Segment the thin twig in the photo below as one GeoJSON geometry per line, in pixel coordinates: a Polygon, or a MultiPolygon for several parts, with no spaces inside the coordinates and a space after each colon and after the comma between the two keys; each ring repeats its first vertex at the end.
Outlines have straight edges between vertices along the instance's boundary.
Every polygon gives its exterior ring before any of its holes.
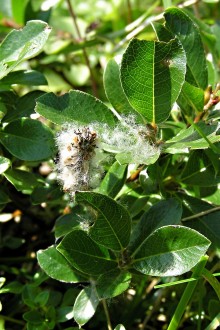
{"type": "Polygon", "coordinates": [[[110,317],[108,309],[106,302],[106,301],[104,298],[102,301],[103,306],[107,321],[107,324],[108,330],[113,330],[111,323],[110,317]]]}
{"type": "Polygon", "coordinates": [[[186,217],[181,220],[182,222],[194,219],[200,217],[204,216],[210,213],[215,212],[220,210],[220,206],[204,211],[201,212],[188,217],[186,217]]]}
{"type": "MultiPolygon", "coordinates": [[[[87,66],[89,70],[91,79],[92,87],[93,92],[94,96],[98,97],[97,88],[96,84],[92,70],[89,59],[87,52],[85,48],[82,49],[82,50],[85,60],[87,66]]],[[[67,0],[67,2],[70,14],[73,20],[74,26],[76,30],[77,35],[80,40],[81,42],[82,40],[82,39],[81,35],[77,21],[77,17],[76,16],[72,5],[70,1],[71,0],[67,0]]]]}

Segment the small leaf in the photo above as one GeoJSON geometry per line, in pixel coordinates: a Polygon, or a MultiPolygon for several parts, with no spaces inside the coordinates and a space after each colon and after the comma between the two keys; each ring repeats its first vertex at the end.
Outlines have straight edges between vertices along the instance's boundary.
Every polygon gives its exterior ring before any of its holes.
{"type": "MultiPolygon", "coordinates": [[[[194,128],[195,127],[191,126],[190,127],[186,129],[187,128],[182,129],[178,134],[171,139],[166,141],[164,147],[166,151],[167,152],[171,153],[175,153],[186,150],[186,148],[197,149],[202,149],[207,148],[209,147],[209,143],[203,138],[201,136],[194,128]]],[[[217,127],[217,123],[213,123],[208,125],[207,124],[203,122],[198,122],[200,123],[195,124],[198,128],[202,130],[204,134],[209,140],[209,141],[213,143],[219,141],[220,139],[220,135],[216,135],[217,127]]]]}
{"type": "Polygon", "coordinates": [[[57,250],[68,260],[71,265],[77,269],[87,274],[95,275],[99,275],[117,267],[117,262],[111,259],[107,250],[103,248],[98,245],[84,232],[80,230],[73,230],[71,233],[67,234],[61,242],[57,247],[57,250]]]}
{"type": "Polygon", "coordinates": [[[180,226],[165,226],[156,230],[142,242],[133,255],[134,259],[133,264],[134,268],[144,274],[155,276],[175,276],[180,275],[188,271],[197,264],[200,259],[205,253],[210,245],[210,241],[202,235],[194,230],[180,226]]]}
{"type": "Polygon", "coordinates": [[[0,64],[4,70],[1,71],[0,78],[1,78],[8,74],[17,65],[21,62],[30,58],[37,55],[41,51],[47,40],[51,30],[46,22],[36,20],[34,21],[29,21],[25,27],[21,30],[14,30],[9,33],[3,41],[0,46],[0,64]]]}
{"type": "Polygon", "coordinates": [[[187,62],[188,78],[191,77],[191,79],[187,79],[188,82],[199,88],[203,89],[207,88],[208,78],[207,68],[205,54],[200,35],[199,31],[197,27],[193,22],[189,16],[182,10],[178,8],[170,8],[165,11],[164,15],[166,22],[165,26],[171,33],[175,34],[182,44],[186,54],[187,62]]]}
{"type": "Polygon", "coordinates": [[[97,193],[89,192],[76,192],[75,199],[78,203],[82,203],[91,206],[97,213],[97,215],[93,225],[89,231],[89,235],[95,242],[108,248],[117,251],[123,250],[123,248],[127,246],[130,238],[131,226],[131,221],[130,216],[126,209],[121,205],[116,202],[112,199],[106,196],[97,193]]]}
{"type": "Polygon", "coordinates": [[[165,121],[169,115],[172,107],[179,94],[184,81],[186,69],[186,64],[185,53],[180,43],[176,40],[172,40],[167,43],[133,39],[130,43],[126,51],[123,56],[121,67],[121,76],[122,86],[127,97],[132,106],[137,111],[146,118],[148,122],[158,123],[165,121]]]}
{"type": "Polygon", "coordinates": [[[53,156],[55,147],[54,144],[53,133],[49,128],[38,121],[26,118],[22,118],[12,122],[6,126],[0,134],[0,141],[10,153],[20,159],[28,161],[35,161],[44,160],[49,158],[53,156]]]}
{"type": "Polygon", "coordinates": [[[36,98],[37,98],[45,93],[39,90],[35,90],[28,93],[17,99],[17,100],[11,109],[8,111],[3,120],[5,122],[10,122],[17,119],[24,117],[29,117],[30,115],[35,113],[34,109],[36,104],[36,98]]]}
{"type": "Polygon", "coordinates": [[[82,220],[80,216],[74,212],[72,213],[63,215],[56,220],[55,227],[55,237],[58,238],[63,236],[71,232],[74,228],[76,229],[80,229],[80,223],[82,220]]]}
{"type": "Polygon", "coordinates": [[[63,256],[62,254],[58,252],[54,246],[52,246],[44,250],[42,250],[38,251],[37,256],[40,267],[44,270],[47,275],[59,281],[70,283],[76,283],[87,280],[86,279],[86,278],[73,268],[67,261],[63,256]]]}
{"type": "Polygon", "coordinates": [[[118,324],[114,329],[115,330],[126,330],[126,329],[122,324],[118,324]]]}
{"type": "Polygon", "coordinates": [[[121,82],[120,79],[120,71],[119,66],[115,59],[111,59],[108,63],[105,70],[104,75],[104,85],[106,94],[110,102],[118,113],[125,115],[134,115],[135,117],[135,121],[138,122],[143,123],[144,119],[142,118],[138,112],[136,112],[134,108],[132,108],[122,88],[121,82]]]}
{"type": "Polygon", "coordinates": [[[101,183],[99,187],[99,193],[104,194],[110,197],[114,198],[119,192],[123,186],[125,182],[127,173],[127,165],[121,165],[116,161],[110,168],[101,183]]]}
{"type": "Polygon", "coordinates": [[[22,191],[23,193],[30,194],[36,186],[40,184],[40,178],[38,181],[38,178],[32,173],[26,171],[14,169],[10,169],[5,172],[4,171],[4,175],[7,179],[18,191],[22,191]]]}
{"type": "Polygon", "coordinates": [[[126,290],[127,290],[130,284],[131,279],[131,275],[129,272],[121,271],[118,269],[109,272],[100,276],[97,281],[96,284],[96,288],[98,295],[99,299],[103,299],[112,298],[122,293],[126,290]]]}
{"type": "Polygon", "coordinates": [[[203,90],[190,84],[186,81],[183,85],[181,92],[177,101],[178,104],[184,113],[189,114],[193,113],[192,112],[192,108],[194,112],[199,112],[203,111],[204,103],[204,94],[203,90]]]}
{"type": "Polygon", "coordinates": [[[95,313],[97,307],[99,303],[99,300],[96,291],[94,287],[88,287],[84,289],[80,292],[80,293],[76,299],[74,306],[73,313],[74,311],[74,318],[80,327],[81,326],[88,322],[92,317],[95,313]]]}
{"type": "Polygon", "coordinates": [[[108,126],[114,126],[117,120],[116,116],[113,113],[106,105],[99,100],[92,96],[88,94],[84,93],[80,91],[71,91],[61,96],[57,96],[53,93],[49,93],[42,96],[37,100],[36,112],[37,112],[54,123],[57,124],[62,125],[73,122],[82,125],[88,125],[94,122],[99,122],[108,124],[108,126]]]}
{"type": "Polygon", "coordinates": [[[10,73],[0,81],[0,88],[2,88],[2,85],[8,85],[8,86],[16,84],[23,85],[38,86],[43,85],[47,85],[47,81],[43,74],[40,72],[33,70],[23,71],[25,70],[18,70],[10,73]]]}
{"type": "Polygon", "coordinates": [[[11,165],[11,163],[10,159],[6,158],[2,156],[0,156],[0,174],[4,173],[11,165]]]}

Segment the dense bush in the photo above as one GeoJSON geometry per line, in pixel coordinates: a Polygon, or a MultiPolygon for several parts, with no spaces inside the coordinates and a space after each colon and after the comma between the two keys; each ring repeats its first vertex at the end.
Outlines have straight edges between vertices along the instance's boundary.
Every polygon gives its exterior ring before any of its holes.
{"type": "Polygon", "coordinates": [[[1,176],[0,197],[1,301],[0,329],[21,329],[36,330],[59,329],[73,330],[77,328],[118,330],[145,329],[217,329],[220,323],[220,286],[218,281],[220,236],[219,216],[220,212],[220,132],[219,128],[220,108],[220,86],[219,82],[220,50],[219,0],[181,2],[177,1],[80,1],[12,0],[0,4],[0,119],[0,172],[1,176]]]}

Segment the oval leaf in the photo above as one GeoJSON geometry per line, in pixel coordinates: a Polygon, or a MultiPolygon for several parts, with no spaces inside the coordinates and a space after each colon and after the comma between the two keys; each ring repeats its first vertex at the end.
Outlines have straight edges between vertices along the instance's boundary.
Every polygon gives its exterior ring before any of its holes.
{"type": "Polygon", "coordinates": [[[70,233],[66,235],[62,241],[57,247],[58,251],[69,261],[71,265],[77,269],[85,273],[93,275],[99,275],[117,267],[117,263],[115,260],[111,260],[109,254],[107,250],[99,246],[84,232],[80,230],[75,230],[70,233]]]}
{"type": "Polygon", "coordinates": [[[62,125],[73,122],[82,125],[88,125],[94,122],[100,122],[108,124],[108,126],[114,126],[117,119],[111,110],[103,103],[99,100],[92,96],[86,93],[79,91],[71,91],[61,96],[57,96],[53,93],[49,93],[42,96],[37,99],[36,112],[37,112],[54,123],[57,124],[62,125]]]}
{"type": "Polygon", "coordinates": [[[9,152],[16,157],[23,160],[30,161],[37,161],[47,159],[53,156],[54,152],[54,144],[53,133],[49,128],[38,121],[27,118],[23,118],[12,122],[6,126],[0,134],[0,141],[9,152]]]}
{"type": "Polygon", "coordinates": [[[208,79],[208,74],[205,54],[200,34],[198,29],[191,19],[183,10],[176,8],[168,8],[164,14],[166,22],[165,26],[169,29],[171,33],[175,34],[180,41],[185,51],[187,60],[187,73],[186,80],[191,84],[197,87],[204,89],[207,87],[208,79]]]}
{"type": "Polygon", "coordinates": [[[135,121],[138,122],[143,123],[144,119],[142,118],[138,112],[136,112],[134,108],[132,108],[123,90],[120,79],[120,71],[119,66],[115,59],[111,59],[108,63],[105,70],[104,75],[104,86],[106,94],[108,98],[108,99],[113,106],[117,112],[126,115],[131,115],[131,114],[135,116],[135,121]]]}
{"type": "Polygon", "coordinates": [[[21,30],[15,30],[11,31],[3,41],[0,46],[0,65],[2,68],[0,75],[0,79],[6,75],[17,65],[24,60],[26,60],[36,55],[41,51],[47,40],[51,29],[45,22],[37,20],[33,21],[29,21],[25,27],[21,30]]]}
{"type": "Polygon", "coordinates": [[[95,313],[96,309],[98,305],[99,301],[96,291],[94,287],[90,287],[83,289],[77,297],[74,305],[73,312],[75,321],[81,326],[88,322],[95,313]]]}
{"type": "Polygon", "coordinates": [[[41,250],[37,252],[37,257],[40,267],[44,270],[47,275],[54,279],[64,282],[73,283],[77,283],[82,281],[86,281],[86,278],[75,270],[71,266],[63,256],[63,255],[56,250],[55,246],[52,246],[44,250],[41,250]]]}
{"type": "Polygon", "coordinates": [[[11,165],[11,161],[9,159],[2,156],[0,156],[0,174],[4,173],[10,166],[11,165]]]}
{"type": "Polygon", "coordinates": [[[109,272],[99,277],[96,283],[96,288],[99,298],[99,299],[103,299],[112,298],[122,293],[126,290],[127,290],[130,284],[131,280],[131,274],[128,272],[121,271],[118,269],[109,272]]]}
{"type": "Polygon", "coordinates": [[[96,211],[97,215],[94,224],[89,231],[89,235],[95,242],[108,248],[117,251],[123,250],[127,246],[129,242],[131,230],[131,221],[130,216],[126,209],[122,206],[109,197],[97,193],[89,192],[76,192],[75,198],[77,202],[86,204],[92,207],[96,211]]]}
{"type": "Polygon", "coordinates": [[[184,81],[186,69],[186,62],[185,53],[180,43],[176,40],[172,40],[167,43],[133,39],[130,43],[126,51],[123,56],[121,67],[121,79],[123,88],[128,99],[132,106],[132,107],[146,118],[148,122],[157,123],[162,122],[169,116],[171,109],[179,94],[184,81]]]}
{"type": "Polygon", "coordinates": [[[188,271],[197,264],[200,259],[205,253],[210,245],[210,241],[205,237],[196,231],[182,226],[165,226],[167,227],[162,227],[153,232],[139,247],[135,252],[135,257],[133,253],[135,259],[133,264],[134,268],[142,273],[154,276],[175,276],[180,275],[188,271]]]}

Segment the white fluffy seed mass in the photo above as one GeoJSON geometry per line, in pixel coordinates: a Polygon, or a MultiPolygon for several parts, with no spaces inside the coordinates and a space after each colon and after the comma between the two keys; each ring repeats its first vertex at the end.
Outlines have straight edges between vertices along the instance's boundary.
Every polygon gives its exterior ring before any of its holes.
{"type": "Polygon", "coordinates": [[[113,129],[109,129],[107,126],[102,129],[100,136],[101,143],[106,143],[104,144],[111,146],[108,151],[113,150],[111,151],[117,153],[130,154],[129,159],[132,159],[132,163],[139,164],[148,164],[148,160],[152,157],[156,156],[160,154],[160,148],[151,142],[148,136],[149,130],[145,125],[136,124],[133,117],[130,116],[122,119],[113,129]]]}
{"type": "Polygon", "coordinates": [[[115,153],[125,155],[122,159],[126,161],[126,156],[129,155],[128,162],[138,164],[150,164],[149,159],[155,156],[159,156],[160,150],[158,147],[149,141],[148,130],[146,126],[135,123],[133,117],[124,118],[113,128],[101,123],[93,123],[90,127],[78,126],[71,124],[65,126],[56,137],[56,141],[59,152],[59,158],[56,167],[58,180],[63,187],[63,190],[73,195],[76,190],[83,191],[98,187],[104,172],[103,165],[108,157],[108,153],[115,153]]]}
{"type": "Polygon", "coordinates": [[[63,187],[63,190],[72,194],[77,190],[81,190],[82,191],[97,187],[100,181],[103,172],[103,168],[100,164],[100,153],[101,151],[98,147],[98,140],[97,133],[88,127],[77,127],[74,125],[68,125],[57,135],[56,140],[59,152],[58,163],[57,161],[56,168],[58,173],[57,178],[63,187]]]}

